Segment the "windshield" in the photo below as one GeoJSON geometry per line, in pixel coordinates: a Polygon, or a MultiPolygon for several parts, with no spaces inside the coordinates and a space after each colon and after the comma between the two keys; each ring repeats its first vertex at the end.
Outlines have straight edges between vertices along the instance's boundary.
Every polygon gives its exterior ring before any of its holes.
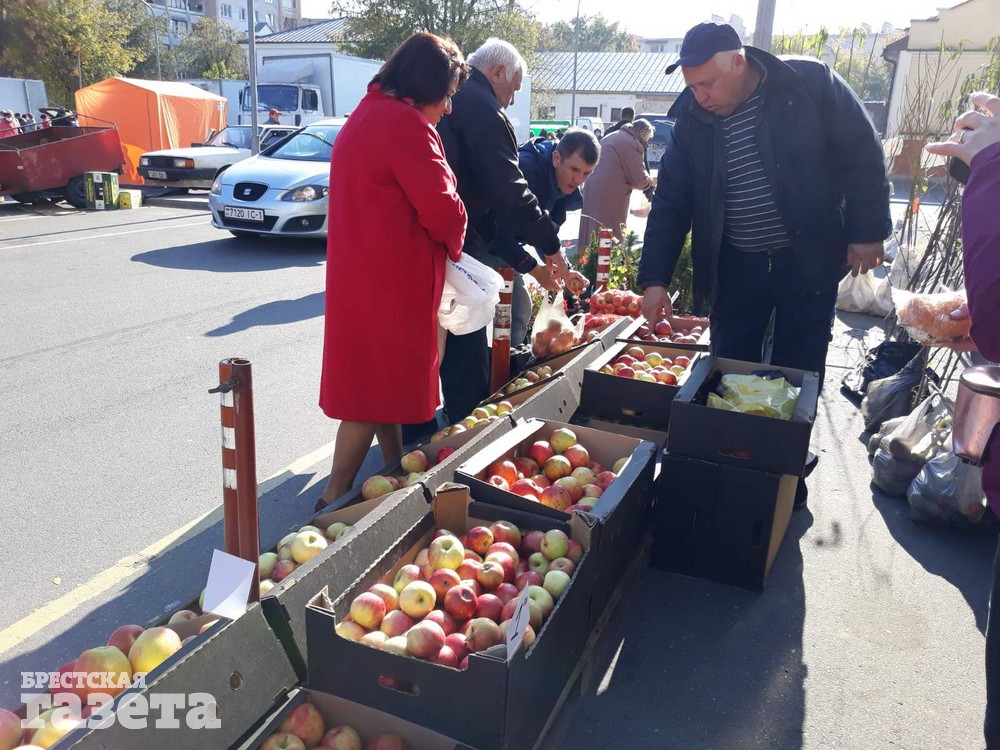
{"type": "Polygon", "coordinates": [[[277,145],[274,149],[266,152],[266,157],[292,160],[324,162],[330,160],[333,142],[342,127],[338,125],[316,125],[307,127],[291,136],[277,145]]]}
{"type": "Polygon", "coordinates": [[[229,127],[224,129],[217,134],[206,143],[207,146],[245,148],[250,148],[251,135],[249,127],[229,127]]]}
{"type": "MultiPolygon", "coordinates": [[[[298,87],[288,85],[281,85],[263,84],[257,86],[258,111],[267,111],[272,108],[285,112],[295,112],[298,108],[297,93],[298,95],[298,87]]],[[[244,91],[242,107],[243,111],[249,111],[251,104],[250,89],[248,86],[244,91]]]]}

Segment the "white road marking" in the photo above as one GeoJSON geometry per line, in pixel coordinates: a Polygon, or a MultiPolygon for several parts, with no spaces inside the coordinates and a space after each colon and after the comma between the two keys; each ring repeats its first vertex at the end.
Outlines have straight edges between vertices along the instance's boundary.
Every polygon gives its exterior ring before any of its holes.
{"type": "MultiPolygon", "coordinates": [[[[72,242],[78,242],[109,237],[117,237],[129,234],[162,231],[165,229],[161,226],[135,230],[125,231],[120,231],[104,234],[90,235],[28,243],[20,245],[4,245],[0,244],[0,249],[8,250],[29,248],[53,244],[58,244],[72,242]]],[[[170,224],[169,229],[203,225],[211,222],[207,218],[201,221],[184,224],[170,224]]]]}

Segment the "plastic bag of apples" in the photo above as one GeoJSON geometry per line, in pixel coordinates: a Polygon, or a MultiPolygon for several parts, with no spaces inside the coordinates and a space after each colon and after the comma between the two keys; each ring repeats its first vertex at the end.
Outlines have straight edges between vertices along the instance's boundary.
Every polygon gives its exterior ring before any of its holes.
{"type": "Polygon", "coordinates": [[[536,316],[532,329],[532,354],[536,357],[542,357],[564,353],[573,347],[583,335],[584,322],[582,318],[574,324],[566,313],[561,292],[556,294],[553,299],[546,295],[536,316]]]}

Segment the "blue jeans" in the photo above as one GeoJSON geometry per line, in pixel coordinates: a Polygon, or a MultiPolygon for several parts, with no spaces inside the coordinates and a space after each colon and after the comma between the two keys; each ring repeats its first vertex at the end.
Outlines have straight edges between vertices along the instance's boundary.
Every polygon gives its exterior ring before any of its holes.
{"type": "Polygon", "coordinates": [[[750,362],[763,362],[765,340],[770,320],[774,316],[773,339],[769,364],[819,372],[821,386],[828,347],[830,342],[838,280],[832,280],[827,288],[818,292],[803,292],[797,260],[790,249],[776,254],[744,252],[724,245],[720,257],[717,292],[711,315],[711,338],[713,355],[750,362]]]}

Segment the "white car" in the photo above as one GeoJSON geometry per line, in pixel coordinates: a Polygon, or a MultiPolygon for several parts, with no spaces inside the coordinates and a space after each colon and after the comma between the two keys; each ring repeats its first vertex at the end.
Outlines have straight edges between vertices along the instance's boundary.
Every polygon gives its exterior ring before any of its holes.
{"type": "MultiPolygon", "coordinates": [[[[251,156],[251,126],[228,126],[200,146],[151,152],[141,155],[138,171],[148,185],[177,188],[196,188],[209,189],[218,172],[251,156]]],[[[261,150],[294,132],[297,128],[293,126],[265,126],[260,127],[261,150]]]]}
{"type": "Polygon", "coordinates": [[[346,118],[329,118],[310,124],[256,156],[235,164],[218,175],[211,186],[209,198],[213,226],[227,230],[235,236],[272,235],[304,237],[325,237],[327,233],[327,210],[331,153],[334,140],[345,122],[346,118]]]}

